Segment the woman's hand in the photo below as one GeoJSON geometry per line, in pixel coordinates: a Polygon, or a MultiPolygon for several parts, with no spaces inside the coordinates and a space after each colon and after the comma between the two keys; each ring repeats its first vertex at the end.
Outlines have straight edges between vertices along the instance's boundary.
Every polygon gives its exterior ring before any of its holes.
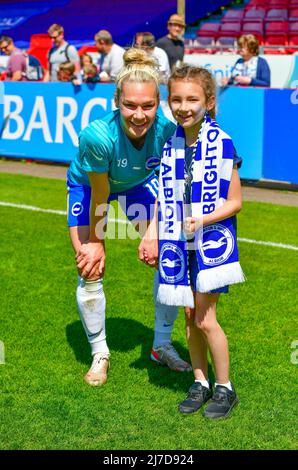
{"type": "Polygon", "coordinates": [[[250,85],[252,80],[251,77],[243,76],[239,76],[241,75],[234,77],[234,82],[239,84],[240,85],[250,85]]]}
{"type": "Polygon", "coordinates": [[[144,237],[141,242],[138,249],[138,254],[140,261],[150,266],[151,267],[157,267],[158,265],[158,241],[156,237],[154,238],[149,239],[151,238],[144,237]]]}
{"type": "Polygon", "coordinates": [[[77,268],[79,269],[81,276],[87,279],[92,278],[96,276],[102,277],[104,273],[105,267],[105,251],[104,242],[102,241],[94,242],[88,241],[82,245],[76,256],[77,268]]]}

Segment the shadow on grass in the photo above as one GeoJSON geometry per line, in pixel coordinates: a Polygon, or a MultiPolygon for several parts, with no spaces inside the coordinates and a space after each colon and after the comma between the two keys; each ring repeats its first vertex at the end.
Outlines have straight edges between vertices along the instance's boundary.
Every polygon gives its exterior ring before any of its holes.
{"type": "MultiPolygon", "coordinates": [[[[193,383],[193,373],[180,373],[173,371],[150,360],[150,354],[153,338],[153,330],[144,325],[136,320],[118,317],[106,319],[106,327],[108,338],[108,345],[111,352],[115,351],[126,352],[135,349],[136,346],[141,345],[141,354],[139,358],[130,364],[131,368],[140,370],[145,369],[147,370],[149,381],[159,387],[165,387],[177,391],[187,391],[188,387],[193,383]]],[[[83,328],[80,321],[77,321],[66,326],[66,331],[67,341],[73,350],[77,361],[85,364],[89,366],[91,361],[90,350],[83,328]]],[[[190,360],[188,350],[177,342],[172,342],[181,357],[188,361],[190,360]]],[[[209,364],[209,376],[212,382],[214,382],[214,378],[212,369],[209,364]]]]}

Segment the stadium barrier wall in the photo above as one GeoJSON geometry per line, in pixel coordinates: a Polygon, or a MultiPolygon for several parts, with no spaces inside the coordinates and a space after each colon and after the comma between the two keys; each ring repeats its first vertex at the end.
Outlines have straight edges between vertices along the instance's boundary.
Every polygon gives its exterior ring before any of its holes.
{"type": "MultiPolygon", "coordinates": [[[[298,56],[294,54],[283,55],[281,54],[265,54],[267,55],[259,55],[265,58],[270,68],[271,74],[271,88],[296,88],[298,81],[298,56]]],[[[211,72],[219,85],[221,82],[222,78],[230,77],[233,66],[240,57],[240,55],[234,54],[226,54],[186,54],[184,57],[184,61],[192,65],[201,66],[205,68],[211,72]]]]}
{"type": "MultiPolygon", "coordinates": [[[[79,131],[91,121],[101,117],[115,108],[114,101],[115,86],[111,84],[83,84],[79,88],[67,83],[18,83],[0,82],[0,156],[25,158],[68,163],[73,159],[77,151],[79,131]]],[[[243,157],[243,163],[240,173],[241,178],[256,180],[269,179],[298,184],[297,134],[296,125],[298,121],[298,90],[233,87],[229,87],[219,92],[218,101],[218,120],[227,133],[231,135],[239,155],[243,157]]],[[[161,86],[161,109],[167,117],[171,117],[167,102],[166,86],[161,86]]]]}

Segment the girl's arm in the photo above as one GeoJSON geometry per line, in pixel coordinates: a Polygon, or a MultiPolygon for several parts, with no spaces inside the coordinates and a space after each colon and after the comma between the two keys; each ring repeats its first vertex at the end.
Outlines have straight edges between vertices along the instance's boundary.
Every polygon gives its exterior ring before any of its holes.
{"type": "Polygon", "coordinates": [[[199,227],[209,225],[218,221],[226,219],[236,214],[241,210],[242,204],[241,185],[238,171],[235,167],[232,171],[232,175],[229,188],[228,195],[226,202],[220,207],[214,210],[212,213],[205,215],[200,219],[193,217],[187,217],[185,224],[185,231],[188,233],[192,233],[196,231],[199,227]]]}

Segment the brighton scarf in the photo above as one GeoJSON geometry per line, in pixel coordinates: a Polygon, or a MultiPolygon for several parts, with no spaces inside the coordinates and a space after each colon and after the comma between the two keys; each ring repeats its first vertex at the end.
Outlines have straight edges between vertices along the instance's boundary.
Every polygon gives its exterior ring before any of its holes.
{"type": "MultiPolygon", "coordinates": [[[[183,230],[183,222],[188,214],[184,203],[185,187],[185,173],[184,169],[185,147],[185,139],[183,127],[178,126],[174,135],[165,145],[160,167],[158,205],[159,203],[159,279],[160,283],[157,298],[162,304],[194,307],[194,301],[190,281],[188,261],[188,252],[190,245],[183,230]]],[[[227,198],[233,167],[234,148],[230,137],[221,130],[216,122],[206,113],[198,138],[196,148],[193,156],[191,194],[191,214],[198,219],[223,205],[227,198]]],[[[202,227],[195,232],[193,246],[195,250],[199,268],[199,272],[196,283],[196,290],[203,293],[228,285],[241,282],[245,280],[238,258],[238,253],[235,230],[233,226],[233,217],[202,227]]]]}

